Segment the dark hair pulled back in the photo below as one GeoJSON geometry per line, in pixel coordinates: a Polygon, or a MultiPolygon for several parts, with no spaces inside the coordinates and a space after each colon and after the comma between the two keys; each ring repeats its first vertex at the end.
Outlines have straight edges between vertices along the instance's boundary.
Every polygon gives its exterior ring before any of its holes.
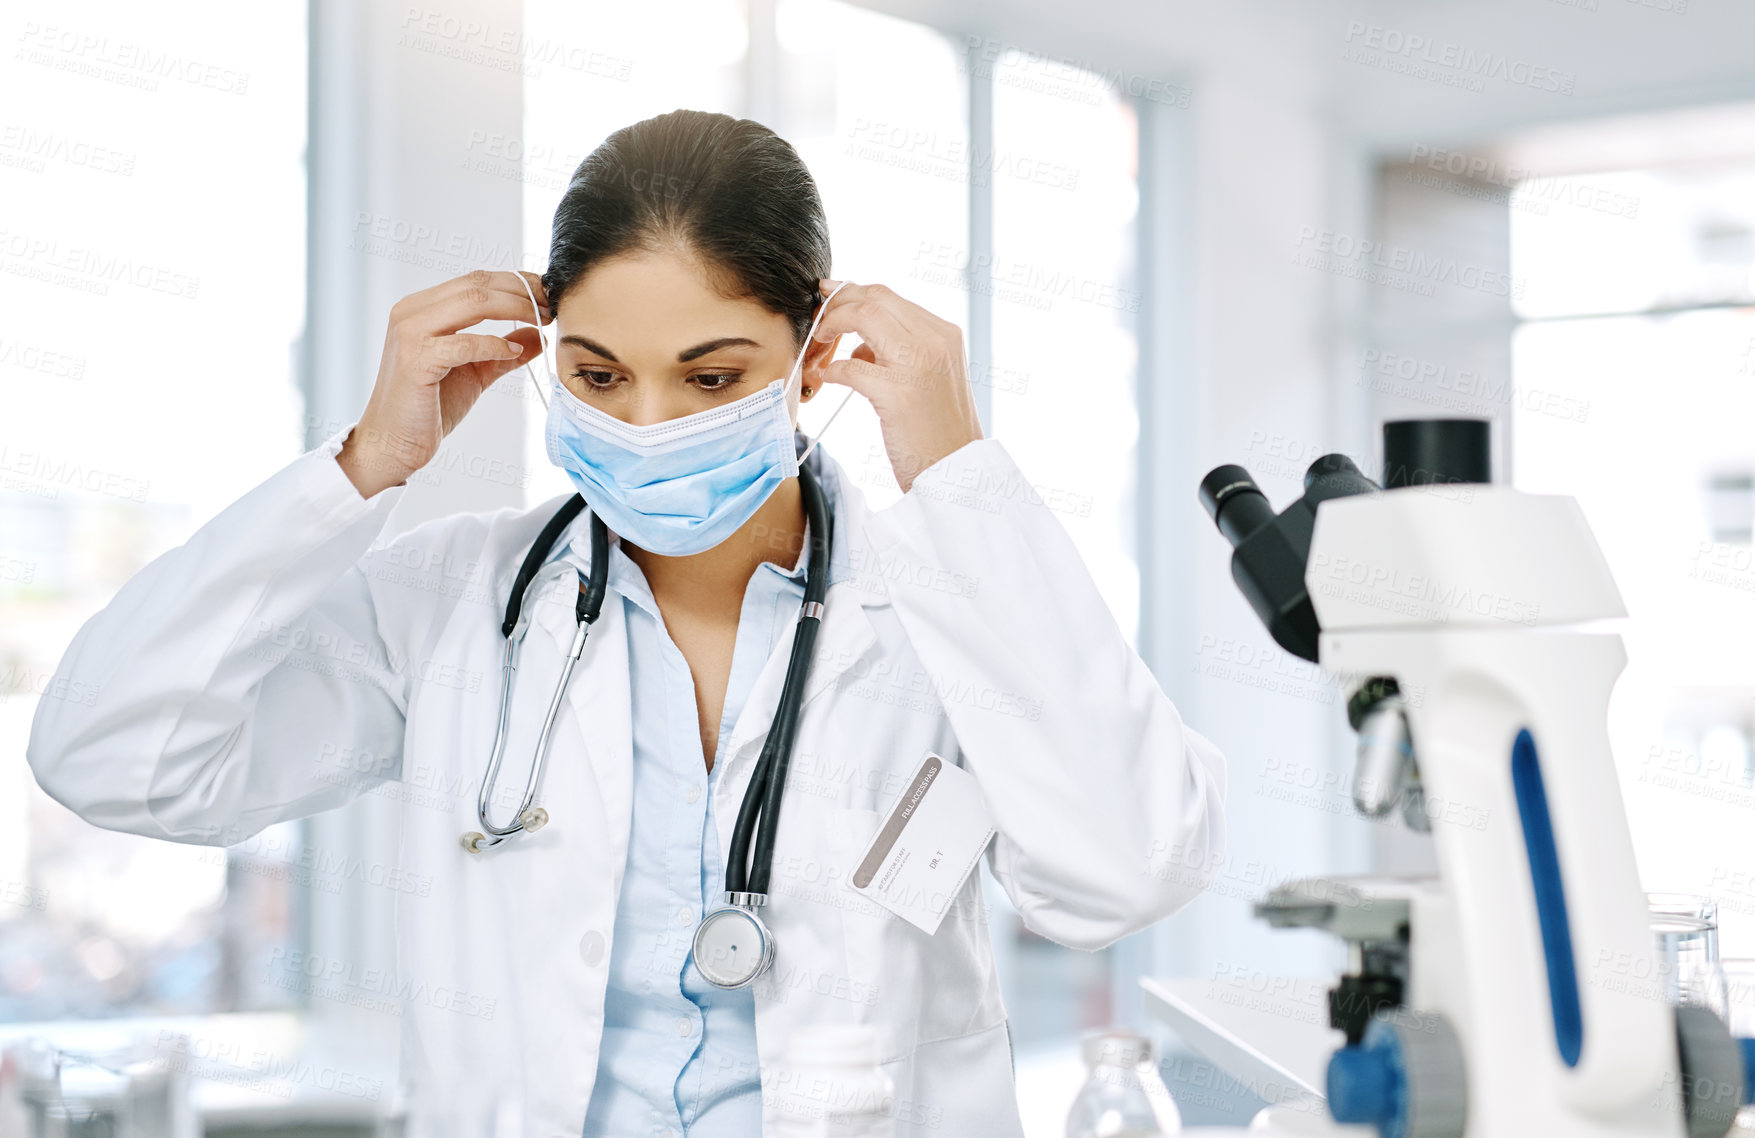
{"type": "Polygon", "coordinates": [[[548,268],[542,278],[552,313],[565,294],[594,265],[622,254],[673,251],[698,259],[716,291],[729,298],[752,298],[792,322],[795,342],[801,344],[822,296],[817,283],[831,272],[830,244],[825,213],[813,178],[792,145],[763,124],[716,113],[681,108],[622,128],[609,135],[574,171],[553,218],[548,268]]]}

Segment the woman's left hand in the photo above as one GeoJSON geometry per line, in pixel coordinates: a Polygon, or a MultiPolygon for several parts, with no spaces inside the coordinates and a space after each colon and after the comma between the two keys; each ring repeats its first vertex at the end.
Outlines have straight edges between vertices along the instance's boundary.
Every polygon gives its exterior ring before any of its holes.
{"type": "MultiPolygon", "coordinates": [[[[854,331],[863,341],[847,359],[831,361],[814,371],[820,382],[845,384],[868,399],[878,414],[885,446],[898,484],[905,493],[920,472],[970,442],[983,438],[968,377],[961,329],[881,285],[848,283],[825,307],[814,339],[833,343],[837,336],[854,331]]],[[[825,294],[833,291],[839,282],[824,279],[819,286],[825,294]]]]}

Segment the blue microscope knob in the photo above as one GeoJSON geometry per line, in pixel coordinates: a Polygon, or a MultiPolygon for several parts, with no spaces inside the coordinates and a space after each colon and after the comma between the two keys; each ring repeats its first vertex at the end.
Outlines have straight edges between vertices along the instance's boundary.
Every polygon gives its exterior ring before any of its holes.
{"type": "Polygon", "coordinates": [[[1467,1091],[1463,1053],[1454,1030],[1443,1016],[1402,1008],[1380,1011],[1373,1017],[1359,1046],[1342,1048],[1333,1055],[1326,1075],[1330,1110],[1336,1122],[1373,1125],[1384,1138],[1462,1138],[1467,1124],[1467,1091]]]}
{"type": "Polygon", "coordinates": [[[1396,1101],[1400,1092],[1400,1074],[1382,1049],[1368,1050],[1361,1046],[1346,1046],[1335,1052],[1327,1068],[1326,1088],[1330,1111],[1335,1121],[1344,1124],[1382,1125],[1390,1121],[1397,1112],[1396,1101]]]}

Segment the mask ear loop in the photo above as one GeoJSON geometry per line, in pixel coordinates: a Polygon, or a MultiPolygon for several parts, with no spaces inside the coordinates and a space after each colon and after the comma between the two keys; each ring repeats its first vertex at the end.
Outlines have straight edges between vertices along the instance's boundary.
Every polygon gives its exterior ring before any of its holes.
{"type": "MultiPolygon", "coordinates": [[[[541,347],[543,362],[547,364],[548,343],[543,334],[540,309],[527,279],[522,272],[516,274],[521,284],[525,289],[533,307],[533,312],[536,318],[535,325],[541,347]]],[[[548,408],[549,400],[534,372],[530,366],[530,361],[526,361],[523,365],[544,407],[548,408]]]]}
{"type": "MultiPolygon", "coordinates": [[[[819,429],[797,461],[801,466],[815,448],[823,435],[834,420],[846,406],[856,392],[850,387],[842,400],[819,429]]],[[[830,302],[838,292],[850,282],[842,281],[824,300],[811,324],[804,347],[795,366],[796,373],[801,377],[803,357],[810,345],[816,329],[830,302]]]]}

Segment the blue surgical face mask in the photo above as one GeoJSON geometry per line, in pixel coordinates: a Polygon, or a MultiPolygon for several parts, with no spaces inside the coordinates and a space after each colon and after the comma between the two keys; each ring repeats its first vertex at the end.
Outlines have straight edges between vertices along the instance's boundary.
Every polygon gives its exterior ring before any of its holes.
{"type": "Polygon", "coordinates": [[[612,531],[640,548],[668,557],[699,553],[719,544],[747,522],[783,479],[796,475],[802,456],[797,456],[787,398],[828,301],[823,301],[789,374],[742,399],[686,416],[643,426],[630,425],[579,399],[561,383],[552,365],[545,437],[548,458],[567,473],[584,500],[612,531]]]}

